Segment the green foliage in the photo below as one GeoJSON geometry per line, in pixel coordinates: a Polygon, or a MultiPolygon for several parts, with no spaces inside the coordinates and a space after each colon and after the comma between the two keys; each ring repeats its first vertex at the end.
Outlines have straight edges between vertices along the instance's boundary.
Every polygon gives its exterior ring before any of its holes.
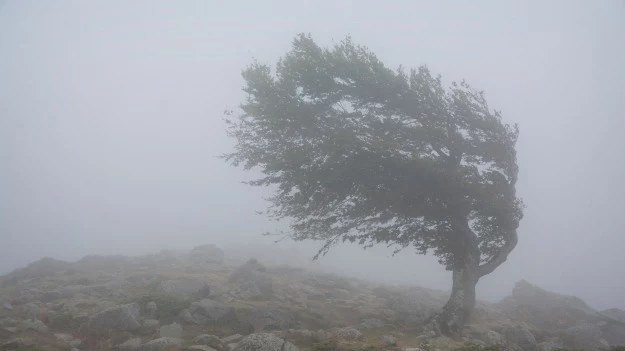
{"type": "Polygon", "coordinates": [[[290,236],[296,240],[316,239],[325,242],[318,254],[322,254],[339,241],[357,242],[365,247],[381,243],[401,249],[411,247],[421,254],[432,250],[449,269],[464,260],[467,250],[479,251],[486,275],[501,263],[516,244],[516,230],[522,215],[522,203],[514,194],[518,171],[515,147],[519,128],[502,123],[499,112],[490,110],[483,94],[464,82],[444,87],[440,76],[432,76],[427,68],[390,70],[366,47],[354,44],[349,38],[329,49],[319,47],[309,36],[301,35],[294,40],[292,49],[278,63],[273,74],[269,66],[255,63],[243,72],[247,99],[241,106],[242,114],[230,117],[228,134],[236,140],[235,151],[224,156],[231,164],[260,170],[263,176],[248,183],[255,186],[275,186],[276,191],[267,214],[276,219],[291,219],[290,236]]]}

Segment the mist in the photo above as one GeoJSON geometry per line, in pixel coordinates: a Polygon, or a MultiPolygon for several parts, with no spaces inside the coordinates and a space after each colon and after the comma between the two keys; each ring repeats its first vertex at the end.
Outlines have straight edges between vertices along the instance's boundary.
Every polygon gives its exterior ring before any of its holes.
{"type": "MultiPolygon", "coordinates": [[[[596,308],[625,307],[625,156],[625,3],[621,1],[482,2],[274,1],[270,3],[199,1],[4,1],[0,6],[0,275],[45,256],[74,261],[88,254],[143,254],[168,249],[187,249],[210,242],[225,248],[242,244],[260,250],[285,249],[309,262],[322,243],[281,240],[261,233],[283,229],[286,224],[272,222],[256,212],[264,209],[269,191],[241,184],[255,175],[230,166],[218,156],[231,150],[233,143],[225,133],[224,110],[236,109],[243,100],[241,71],[255,60],[273,65],[289,48],[296,33],[310,33],[321,45],[330,46],[348,36],[372,50],[389,68],[427,66],[447,83],[464,79],[485,92],[491,107],[502,111],[505,123],[519,123],[518,160],[520,170],[517,191],[527,207],[519,229],[519,243],[506,263],[478,283],[478,298],[495,301],[509,294],[515,282],[523,278],[549,290],[578,296],[596,308]]],[[[433,256],[420,256],[407,249],[393,257],[393,248],[339,245],[315,263],[327,270],[386,283],[407,284],[445,290],[450,289],[450,276],[433,256]]]]}

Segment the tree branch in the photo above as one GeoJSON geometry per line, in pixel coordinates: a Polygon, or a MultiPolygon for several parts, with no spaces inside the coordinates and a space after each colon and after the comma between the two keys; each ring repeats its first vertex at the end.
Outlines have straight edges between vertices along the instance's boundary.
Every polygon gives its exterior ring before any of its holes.
{"type": "Polygon", "coordinates": [[[516,245],[518,241],[518,236],[515,229],[512,234],[510,239],[506,241],[501,251],[487,262],[479,266],[479,277],[482,277],[491,273],[499,266],[506,261],[508,254],[513,250],[516,245]]]}

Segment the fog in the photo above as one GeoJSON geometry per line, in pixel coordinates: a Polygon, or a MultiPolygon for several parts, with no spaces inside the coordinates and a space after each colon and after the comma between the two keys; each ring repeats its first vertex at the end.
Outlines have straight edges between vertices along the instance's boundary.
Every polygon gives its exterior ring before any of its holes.
{"type": "MultiPolygon", "coordinates": [[[[625,307],[625,57],[625,2],[619,1],[446,2],[318,1],[233,2],[203,1],[7,1],[0,3],[0,273],[5,273],[45,256],[73,261],[87,254],[141,254],[167,249],[186,249],[209,242],[225,247],[241,244],[260,248],[282,247],[309,261],[321,243],[281,241],[260,234],[285,227],[255,213],[265,208],[268,191],[240,184],[255,175],[227,165],[218,155],[229,151],[234,142],[226,136],[222,111],[236,108],[243,99],[241,71],[254,59],[273,65],[289,48],[296,33],[307,32],[323,45],[332,45],[350,34],[355,42],[367,45],[389,67],[427,65],[447,82],[464,79],[486,92],[490,106],[502,111],[505,122],[518,123],[521,131],[517,146],[520,171],[517,191],[527,206],[519,231],[519,243],[506,263],[478,283],[478,298],[494,301],[508,294],[516,281],[524,278],[546,289],[579,296],[596,308],[625,307]]],[[[393,257],[391,249],[380,247],[364,250],[356,246],[340,245],[317,264],[336,272],[386,282],[449,289],[451,275],[431,256],[419,256],[408,250],[393,257]]]]}

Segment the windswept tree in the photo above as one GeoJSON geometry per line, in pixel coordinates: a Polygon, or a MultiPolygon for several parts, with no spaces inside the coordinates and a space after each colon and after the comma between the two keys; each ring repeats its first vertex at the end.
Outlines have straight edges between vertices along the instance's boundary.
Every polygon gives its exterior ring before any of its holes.
{"type": "Polygon", "coordinates": [[[332,48],[321,48],[307,34],[294,38],[292,49],[277,63],[275,73],[266,65],[254,63],[243,72],[247,99],[241,104],[241,114],[230,114],[228,134],[236,140],[235,150],[224,157],[234,165],[261,171],[263,176],[248,183],[255,186],[271,186],[275,191],[267,212],[272,217],[290,220],[289,236],[296,240],[314,239],[324,242],[316,258],[338,242],[355,242],[364,246],[384,244],[401,249],[410,248],[421,254],[432,252],[453,276],[452,295],[436,320],[442,334],[459,334],[474,308],[476,282],[503,263],[517,242],[517,228],[522,217],[522,203],[514,194],[518,171],[515,148],[519,128],[502,123],[500,112],[490,110],[483,94],[463,82],[444,88],[440,77],[433,76],[426,67],[406,71],[389,69],[366,47],[356,45],[348,38],[332,48]]]}

